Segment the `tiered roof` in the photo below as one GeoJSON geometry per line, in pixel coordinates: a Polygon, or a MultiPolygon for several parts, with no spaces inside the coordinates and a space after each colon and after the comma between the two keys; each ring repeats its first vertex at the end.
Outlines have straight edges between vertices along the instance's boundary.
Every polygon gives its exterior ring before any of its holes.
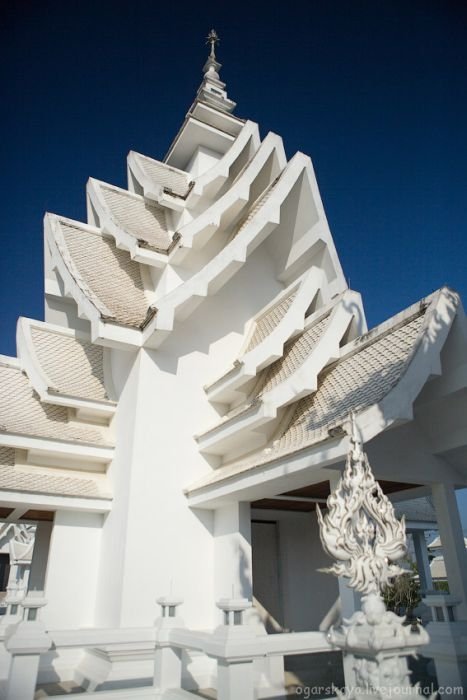
{"type": "MultiPolygon", "coordinates": [[[[411,404],[430,375],[450,326],[460,299],[448,289],[443,289],[376,328],[348,342],[340,348],[340,358],[321,368],[316,389],[290,403],[274,433],[269,439],[267,447],[239,459],[229,460],[227,453],[223,463],[204,478],[188,488],[188,493],[192,494],[255,469],[344,436],[348,417],[351,411],[364,423],[369,410],[380,409],[377,431],[385,428],[382,420],[384,403],[392,400],[394,392],[402,393],[401,411],[406,404],[411,404]],[[426,356],[425,376],[420,376],[420,358],[426,356]],[[409,377],[410,372],[418,378],[409,377]]],[[[284,355],[267,369],[260,372],[253,393],[254,397],[263,395],[267,381],[287,383],[289,377],[293,376],[291,369],[296,361],[303,362],[299,352],[296,360],[294,350],[300,347],[307,335],[306,331],[286,344],[284,355]]],[[[310,330],[311,344],[315,342],[327,320],[326,316],[310,330]]],[[[248,401],[242,406],[238,406],[225,420],[231,420],[243,410],[250,410],[254,402],[248,401]]],[[[312,347],[305,351],[304,358],[314,353],[312,347]]],[[[243,435],[239,435],[239,443],[243,443],[243,435]]]]}
{"type": "Polygon", "coordinates": [[[95,479],[89,479],[67,476],[57,476],[28,467],[18,467],[16,463],[15,449],[0,447],[0,489],[8,491],[61,496],[69,496],[87,498],[101,498],[108,499],[109,495],[100,489],[95,479]]]}
{"type": "Polygon", "coordinates": [[[136,152],[130,152],[129,157],[129,167],[130,165],[130,157],[133,168],[138,169],[139,178],[142,182],[143,191],[145,196],[149,197],[151,193],[153,198],[161,197],[161,194],[157,192],[160,187],[167,194],[185,199],[190,191],[193,183],[189,174],[177,168],[172,167],[162,162],[136,152]]]}
{"type": "MultiPolygon", "coordinates": [[[[219,466],[194,491],[307,448],[331,437],[352,409],[360,415],[383,401],[401,383],[422,343],[427,342],[429,307],[439,303],[432,299],[367,334],[360,296],[348,290],[326,219],[310,159],[298,152],[288,162],[281,138],[271,132],[261,141],[258,125],[232,115],[234,107],[218,74],[220,65],[212,54],[206,63],[203,83],[163,163],[133,151],[128,155],[128,190],[91,178],[87,184],[88,224],[53,214],[46,214],[47,297],[66,308],[82,332],[21,318],[18,327],[18,361],[7,357],[0,364],[0,413],[1,487],[13,490],[97,498],[108,492],[105,471],[114,454],[109,424],[116,409],[117,399],[105,368],[108,349],[156,348],[202,301],[215,294],[239,272],[260,245],[265,244],[275,270],[275,297],[263,308],[253,299],[241,351],[225,373],[205,388],[206,398],[220,410],[219,422],[197,437],[200,451],[219,455],[219,466]],[[91,467],[96,475],[67,475],[63,469],[80,470],[91,467]]],[[[440,332],[430,325],[433,338],[440,332]]]]}
{"type": "Polygon", "coordinates": [[[96,228],[58,217],[48,217],[50,228],[49,242],[56,250],[62,264],[62,273],[79,300],[79,291],[97,311],[103,320],[134,328],[141,328],[147,321],[150,304],[145,294],[141,266],[132,260],[128,252],[117,247],[114,239],[96,228]]]}
{"type": "Polygon", "coordinates": [[[0,366],[0,434],[24,435],[55,440],[84,443],[91,445],[104,445],[105,441],[100,431],[88,425],[76,423],[70,420],[67,409],[62,406],[49,405],[41,402],[32,387],[27,377],[18,366],[4,362],[0,366]]]}
{"type": "Polygon", "coordinates": [[[57,393],[87,399],[93,401],[108,402],[109,398],[104,379],[104,351],[103,347],[82,339],[61,332],[45,324],[31,324],[31,338],[38,362],[45,376],[50,380],[49,389],[57,393]]]}

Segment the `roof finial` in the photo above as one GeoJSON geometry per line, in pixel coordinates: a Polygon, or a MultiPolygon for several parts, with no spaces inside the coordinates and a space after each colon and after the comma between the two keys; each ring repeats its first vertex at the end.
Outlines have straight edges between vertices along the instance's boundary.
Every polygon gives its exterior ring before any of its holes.
{"type": "Polygon", "coordinates": [[[215,51],[215,47],[220,41],[219,37],[217,32],[212,28],[206,38],[206,44],[210,44],[211,47],[209,56],[204,66],[203,71],[206,78],[213,78],[219,80],[218,72],[222,65],[217,61],[215,51]]]}
{"type": "Polygon", "coordinates": [[[211,44],[210,54],[210,58],[216,60],[215,51],[215,47],[220,41],[219,37],[215,29],[211,29],[207,37],[206,38],[206,44],[211,44]]]}
{"type": "Polygon", "coordinates": [[[219,72],[222,66],[217,60],[215,49],[220,40],[218,35],[215,29],[211,29],[206,38],[206,44],[210,45],[210,52],[203,68],[204,77],[197,94],[197,100],[216,108],[218,110],[225,112],[232,112],[236,105],[233,101],[228,98],[226,90],[226,85],[221,80],[219,76],[219,72]]]}

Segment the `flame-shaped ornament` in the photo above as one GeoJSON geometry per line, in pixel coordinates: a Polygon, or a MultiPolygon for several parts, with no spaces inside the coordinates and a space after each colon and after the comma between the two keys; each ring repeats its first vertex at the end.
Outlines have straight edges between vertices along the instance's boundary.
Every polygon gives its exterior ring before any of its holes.
{"type": "Polygon", "coordinates": [[[358,433],[354,414],[350,418],[352,428],[351,435],[351,446],[343,473],[337,487],[327,499],[327,513],[324,517],[318,505],[317,510],[321,541],[324,549],[336,562],[333,566],[322,571],[349,579],[349,586],[364,594],[378,593],[389,579],[403,572],[398,566],[392,563],[405,556],[407,549],[404,517],[398,522],[391,503],[375,479],[358,433]]]}
{"type": "MultiPolygon", "coordinates": [[[[375,479],[357,431],[355,416],[351,414],[351,445],[343,474],[336,489],[327,499],[328,512],[324,515],[317,509],[321,540],[325,551],[336,560],[333,566],[323,571],[347,578],[351,587],[363,593],[362,609],[342,621],[340,628],[328,630],[328,640],[351,659],[355,686],[347,689],[345,695],[336,690],[338,697],[347,700],[383,700],[397,693],[412,698],[420,698],[420,687],[411,685],[407,656],[416,655],[418,649],[430,640],[424,628],[404,624],[405,619],[387,610],[381,595],[381,588],[393,577],[401,573],[402,569],[393,563],[406,554],[405,520],[397,521],[392,505],[375,479]]],[[[435,700],[435,692],[429,700],[435,700]]]]}

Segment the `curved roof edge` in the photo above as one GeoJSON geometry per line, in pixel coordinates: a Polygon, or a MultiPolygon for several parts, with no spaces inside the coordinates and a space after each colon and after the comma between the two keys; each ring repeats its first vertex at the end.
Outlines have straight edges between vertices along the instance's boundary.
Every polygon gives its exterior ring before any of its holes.
{"type": "MultiPolygon", "coordinates": [[[[100,416],[107,418],[112,416],[116,409],[116,403],[105,396],[105,391],[97,391],[95,396],[85,395],[82,388],[83,384],[91,382],[97,386],[97,381],[93,382],[92,374],[96,372],[96,368],[90,365],[86,368],[86,352],[85,345],[90,346],[94,354],[104,350],[99,346],[93,347],[86,335],[74,330],[26,318],[20,317],[17,323],[17,350],[21,365],[42,402],[66,406],[76,409],[81,415],[88,414],[100,416]],[[52,347],[48,350],[49,364],[54,363],[63,374],[63,368],[74,374],[77,383],[81,384],[80,393],[63,386],[63,382],[57,381],[57,376],[53,379],[49,377],[39,357],[36,346],[37,339],[33,339],[33,331],[37,331],[45,335],[53,337],[52,347]],[[66,343],[66,362],[57,352],[60,348],[61,339],[66,343]]],[[[102,367],[98,372],[103,374],[103,356],[102,367]]]]}
{"type": "MultiPolygon", "coordinates": [[[[153,321],[150,322],[144,332],[146,339],[157,330],[167,331],[172,329],[176,315],[182,320],[205,298],[211,293],[216,293],[242,266],[250,255],[270,234],[280,222],[280,206],[303,171],[304,165],[301,156],[297,155],[288,163],[276,185],[276,197],[268,199],[242,231],[230,240],[218,254],[197,273],[163,297],[157,301],[158,312],[153,321]]],[[[155,343],[161,342],[164,336],[161,334],[153,339],[155,343]]]]}
{"type": "Polygon", "coordinates": [[[90,203],[99,220],[100,228],[114,238],[118,247],[127,250],[135,261],[158,267],[165,267],[168,255],[172,252],[179,240],[179,236],[170,232],[166,221],[164,208],[157,204],[147,204],[142,196],[90,177],[87,184],[87,195],[90,203]],[[126,198],[128,204],[137,210],[129,212],[130,216],[124,215],[132,222],[129,226],[115,210],[115,205],[107,201],[105,191],[117,198],[126,198]],[[154,218],[157,211],[158,217],[154,218]]]}
{"type": "Polygon", "coordinates": [[[193,186],[193,181],[189,173],[134,151],[129,151],[127,158],[127,163],[129,169],[143,191],[145,198],[152,201],[176,210],[184,209],[185,201],[193,186]]]}
{"type": "MultiPolygon", "coordinates": [[[[422,314],[423,321],[403,371],[396,384],[378,401],[357,412],[356,421],[363,440],[368,442],[394,424],[413,419],[413,404],[425,384],[431,376],[441,373],[440,354],[460,305],[459,295],[446,287],[425,298],[348,344],[343,350],[343,356],[335,365],[344,359],[359,353],[376,342],[387,337],[390,343],[390,335],[422,314]]],[[[348,448],[347,418],[324,427],[320,436],[309,443],[293,447],[288,450],[276,451],[270,447],[241,460],[218,468],[187,488],[185,492],[193,506],[211,503],[229,493],[229,498],[233,498],[233,491],[252,488],[258,477],[264,482],[268,473],[280,474],[286,464],[289,475],[313,465],[314,469],[335,463],[344,458],[348,448]]]]}
{"type": "Polygon", "coordinates": [[[271,436],[280,410],[317,390],[318,376],[325,366],[339,359],[341,341],[355,317],[353,309],[355,293],[347,291],[338,300],[316,312],[306,320],[305,329],[292,340],[292,349],[306,339],[305,345],[298,353],[294,350],[291,355],[283,355],[271,366],[263,370],[245,403],[235,407],[214,425],[195,437],[198,443],[200,451],[208,454],[225,455],[233,448],[237,448],[241,443],[243,453],[248,451],[250,434],[259,430],[265,434],[271,436]]]}
{"type": "Polygon", "coordinates": [[[232,145],[216,164],[195,179],[192,190],[190,191],[187,204],[191,206],[195,205],[202,197],[207,196],[213,198],[228,178],[232,168],[244,151],[250,144],[250,149],[254,153],[260,148],[261,142],[259,131],[259,127],[257,123],[247,120],[232,145]]]}
{"type": "MultiPolygon", "coordinates": [[[[252,185],[270,157],[275,156],[278,164],[278,173],[286,167],[286,157],[282,139],[277,135],[270,132],[263,141],[260,146],[239,176],[228,190],[218,199],[204,211],[188,223],[179,228],[178,232],[181,238],[181,248],[178,254],[184,254],[184,249],[197,248],[206,244],[221,226],[228,227],[235,219],[249,202],[252,185]]],[[[177,259],[176,253],[173,257],[177,259]]],[[[251,206],[255,203],[251,202],[251,206]]]]}
{"type": "Polygon", "coordinates": [[[70,295],[77,305],[79,315],[88,319],[91,325],[91,340],[106,345],[113,345],[125,347],[140,347],[143,342],[142,331],[149,322],[156,312],[155,308],[147,302],[146,316],[141,315],[138,329],[118,321],[115,315],[93,291],[82,276],[76,265],[69,251],[61,229],[61,223],[94,235],[112,241],[112,247],[117,251],[113,237],[104,234],[96,227],[53,214],[47,213],[44,218],[44,226],[45,236],[50,250],[53,267],[57,270],[64,284],[65,293],[70,295]]]}
{"type": "Polygon", "coordinates": [[[205,387],[206,392],[209,400],[224,403],[232,403],[242,392],[241,386],[253,378],[258,372],[282,357],[285,343],[304,329],[306,312],[319,292],[325,293],[324,272],[315,266],[298,280],[290,285],[277,296],[252,319],[245,338],[245,349],[231,369],[205,387]],[[258,325],[267,316],[269,328],[261,329],[261,338],[258,332],[258,325]],[[251,341],[256,336],[258,341],[253,345],[251,341]]]}

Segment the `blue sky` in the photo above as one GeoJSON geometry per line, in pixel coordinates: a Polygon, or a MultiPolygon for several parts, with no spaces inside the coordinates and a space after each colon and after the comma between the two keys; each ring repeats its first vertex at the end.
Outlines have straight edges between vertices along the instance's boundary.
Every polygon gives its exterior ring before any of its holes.
{"type": "Polygon", "coordinates": [[[222,38],[218,53],[230,97],[238,102],[237,114],[259,122],[264,135],[269,129],[283,136],[289,156],[299,149],[311,155],[336,246],[351,286],[362,292],[371,327],[447,282],[467,299],[466,259],[467,249],[467,3],[453,0],[343,0],[213,3],[100,0],[12,0],[0,4],[0,76],[2,88],[0,193],[2,201],[0,275],[0,353],[13,354],[16,316],[42,317],[42,217],[46,210],[80,219],[85,219],[85,182],[90,175],[124,187],[126,154],[131,148],[161,159],[194,97],[207,51],[203,39],[213,25],[222,38]]]}

